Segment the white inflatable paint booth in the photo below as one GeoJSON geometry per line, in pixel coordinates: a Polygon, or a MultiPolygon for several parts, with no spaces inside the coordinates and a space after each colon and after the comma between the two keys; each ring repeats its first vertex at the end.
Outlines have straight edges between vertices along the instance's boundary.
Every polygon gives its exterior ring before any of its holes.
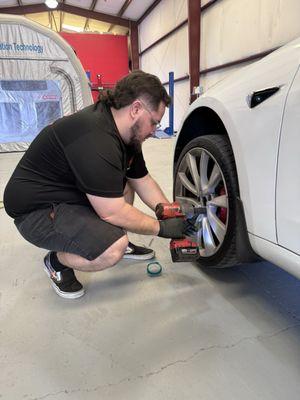
{"type": "Polygon", "coordinates": [[[92,98],[88,80],[84,69],[70,45],[58,34],[42,26],[23,17],[0,14],[0,153],[21,152],[25,151],[29,145],[42,128],[63,116],[71,114],[92,103],[92,98]]]}

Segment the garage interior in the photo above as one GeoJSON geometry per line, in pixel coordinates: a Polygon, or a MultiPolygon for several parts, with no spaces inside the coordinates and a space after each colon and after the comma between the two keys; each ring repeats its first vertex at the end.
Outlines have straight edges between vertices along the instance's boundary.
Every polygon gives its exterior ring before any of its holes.
{"type": "MultiPolygon", "coordinates": [[[[82,298],[70,301],[58,297],[50,286],[42,267],[45,250],[33,246],[21,237],[3,207],[3,189],[24,151],[2,151],[0,155],[0,246],[1,250],[0,321],[0,399],[48,399],[66,400],[119,399],[141,400],[156,399],[282,400],[298,398],[300,389],[299,377],[300,369],[300,280],[267,261],[245,264],[223,269],[208,269],[191,262],[173,263],[170,256],[168,239],[129,233],[134,243],[153,248],[163,271],[154,277],[147,275],[147,261],[122,260],[115,267],[96,273],[77,273],[87,292],[82,298]]],[[[62,0],[52,9],[40,0],[2,0],[0,4],[0,14],[23,16],[62,37],[74,50],[90,80],[91,96],[95,100],[102,89],[113,88],[116,81],[132,70],[139,69],[157,75],[168,90],[169,73],[174,72],[174,110],[173,131],[162,139],[152,137],[144,143],[143,150],[148,170],[165,192],[169,200],[173,200],[173,156],[177,133],[189,105],[202,93],[230,74],[262,58],[300,35],[299,19],[300,5],[298,0],[130,0],[62,0]]],[[[155,215],[136,197],[134,205],[147,214],[155,215]]],[[[162,129],[170,127],[169,115],[167,111],[162,121],[162,129]]]]}

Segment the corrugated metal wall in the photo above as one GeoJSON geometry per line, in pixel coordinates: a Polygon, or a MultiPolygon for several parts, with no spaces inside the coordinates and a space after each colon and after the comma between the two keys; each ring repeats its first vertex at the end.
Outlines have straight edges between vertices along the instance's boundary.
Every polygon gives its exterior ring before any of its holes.
{"type": "MultiPolygon", "coordinates": [[[[300,0],[219,0],[201,14],[201,42],[200,71],[250,56],[284,44],[300,35],[300,26],[299,22],[300,10],[300,0]]],[[[188,45],[188,33],[187,24],[183,27],[157,45],[145,52],[141,57],[141,68],[146,71],[157,75],[163,82],[167,81],[169,71],[174,71],[175,79],[189,74],[188,45]]],[[[188,0],[162,0],[158,5],[139,26],[140,51],[142,51],[187,19],[187,10],[188,0]]],[[[175,129],[179,128],[180,122],[188,105],[189,99],[189,82],[186,80],[175,84],[175,129]]],[[[229,74],[250,63],[246,63],[201,75],[200,84],[205,90],[229,74]]],[[[209,4],[211,0],[201,0],[201,5],[209,4]]],[[[167,117],[164,117],[164,126],[168,126],[167,117]]]]}
{"type": "MultiPolygon", "coordinates": [[[[156,75],[164,82],[168,81],[168,75],[170,71],[173,71],[176,77],[187,75],[189,71],[188,48],[188,36],[187,25],[186,25],[171,36],[154,47],[141,56],[141,69],[156,75]]],[[[174,28],[182,22],[187,19],[187,0],[162,0],[159,4],[140,25],[139,29],[140,47],[140,51],[144,50],[150,45],[174,28]]],[[[189,81],[175,83],[174,106],[175,104],[175,129],[177,129],[181,117],[186,110],[189,100],[189,81]]],[[[166,114],[161,124],[164,128],[168,126],[168,117],[166,114]]]]}
{"type": "MultiPolygon", "coordinates": [[[[300,10],[300,0],[219,0],[215,5],[203,12],[201,22],[201,43],[200,70],[202,70],[253,55],[284,44],[297,37],[300,36],[300,26],[299,22],[300,10]]],[[[216,82],[235,70],[243,67],[243,64],[238,66],[207,74],[201,78],[201,85],[205,90],[216,82]]],[[[201,4],[204,5],[210,0],[202,0],[201,4]]]]}

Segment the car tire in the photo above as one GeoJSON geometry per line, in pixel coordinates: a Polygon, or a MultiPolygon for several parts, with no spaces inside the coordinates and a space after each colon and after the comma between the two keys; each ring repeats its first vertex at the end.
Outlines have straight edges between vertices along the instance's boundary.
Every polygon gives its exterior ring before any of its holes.
{"type": "Polygon", "coordinates": [[[199,246],[199,255],[198,263],[202,266],[212,268],[221,268],[234,266],[239,263],[236,250],[237,220],[237,201],[239,194],[238,181],[233,153],[228,137],[221,135],[208,135],[195,138],[185,146],[180,155],[175,169],[174,182],[174,199],[182,203],[186,202],[206,207],[206,214],[200,215],[197,220],[197,242],[199,246]]]}

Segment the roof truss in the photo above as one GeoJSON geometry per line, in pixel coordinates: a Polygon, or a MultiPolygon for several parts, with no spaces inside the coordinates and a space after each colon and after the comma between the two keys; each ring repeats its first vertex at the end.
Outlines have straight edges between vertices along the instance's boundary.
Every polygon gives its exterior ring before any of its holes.
{"type": "MultiPolygon", "coordinates": [[[[55,11],[59,11],[77,15],[87,18],[89,18],[100,21],[129,28],[130,24],[130,20],[116,16],[109,15],[104,13],[100,13],[95,11],[73,6],[63,3],[59,3],[55,11]]],[[[0,13],[14,14],[21,15],[34,13],[49,12],[49,8],[44,4],[37,4],[33,5],[27,5],[11,7],[0,7],[0,13]]]]}

